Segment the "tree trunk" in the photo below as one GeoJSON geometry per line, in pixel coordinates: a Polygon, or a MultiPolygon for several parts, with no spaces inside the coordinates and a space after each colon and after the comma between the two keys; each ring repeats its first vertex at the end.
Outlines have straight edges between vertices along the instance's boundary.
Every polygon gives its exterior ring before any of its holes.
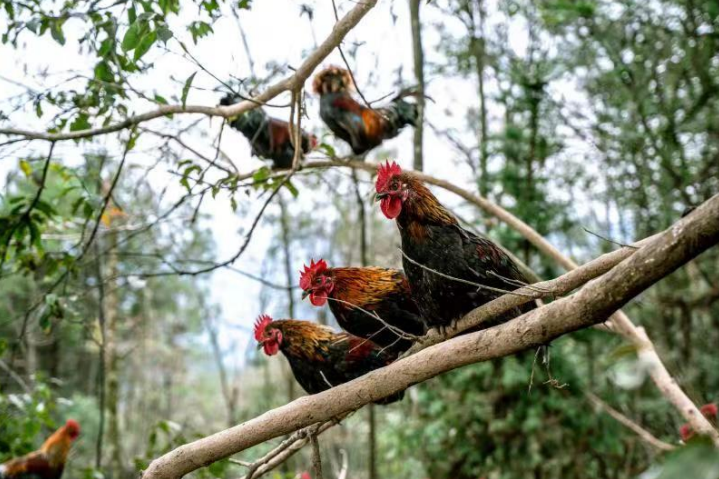
{"type": "Polygon", "coordinates": [[[118,313],[119,303],[116,282],[112,279],[118,275],[117,264],[117,234],[114,230],[107,233],[109,253],[106,264],[106,272],[108,277],[105,303],[106,329],[105,345],[106,363],[106,380],[108,423],[108,443],[110,450],[110,465],[113,477],[122,477],[122,447],[120,435],[119,416],[119,369],[118,346],[119,337],[118,324],[118,313]]]}
{"type": "Polygon", "coordinates": [[[472,29],[470,40],[470,50],[471,54],[474,58],[475,69],[478,83],[478,94],[480,105],[480,112],[478,137],[479,153],[480,151],[479,166],[480,173],[479,184],[480,195],[487,198],[489,193],[488,160],[489,162],[488,133],[487,104],[485,90],[485,70],[486,64],[485,41],[484,31],[485,25],[485,14],[483,0],[476,0],[476,5],[478,12],[479,24],[475,24],[475,18],[472,1],[467,3],[466,8],[472,23],[472,29]]]}
{"type": "Polygon", "coordinates": [[[414,169],[417,171],[423,171],[423,130],[425,103],[424,56],[423,52],[421,31],[420,14],[420,10],[421,0],[409,0],[410,8],[411,31],[412,35],[413,47],[414,70],[417,86],[417,100],[418,118],[414,133],[414,169]]]}
{"type": "MultiPolygon", "coordinates": [[[[360,229],[360,256],[362,266],[367,266],[369,262],[368,259],[368,254],[366,216],[364,205],[356,170],[353,169],[351,174],[354,185],[355,192],[358,211],[358,222],[360,229]]],[[[377,479],[376,462],[376,423],[374,405],[369,403],[367,421],[368,419],[368,475],[369,479],[377,479]]]]}
{"type": "MultiPolygon", "coordinates": [[[[280,206],[281,218],[281,225],[283,254],[285,274],[285,282],[288,286],[293,284],[293,271],[291,265],[291,242],[288,213],[286,204],[281,191],[278,197],[278,202],[280,206]]],[[[288,402],[291,402],[295,396],[295,380],[290,368],[286,366],[285,371],[287,386],[288,402]]],[[[292,289],[287,289],[287,296],[288,318],[295,318],[295,306],[293,293],[292,289]]]]}

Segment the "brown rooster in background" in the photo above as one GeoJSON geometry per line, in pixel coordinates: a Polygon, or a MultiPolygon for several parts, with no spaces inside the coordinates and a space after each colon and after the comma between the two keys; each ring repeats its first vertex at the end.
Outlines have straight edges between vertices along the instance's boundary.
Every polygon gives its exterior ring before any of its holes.
{"type": "MultiPolygon", "coordinates": [[[[719,409],[716,404],[712,403],[703,405],[700,409],[700,411],[705,418],[711,423],[717,426],[717,422],[719,409]]],[[[681,439],[685,442],[689,441],[696,434],[690,423],[686,423],[680,427],[680,431],[681,439]]]]}
{"type": "Polygon", "coordinates": [[[412,344],[411,340],[401,335],[402,332],[421,337],[425,332],[425,328],[416,305],[410,294],[407,277],[399,270],[376,267],[352,267],[328,268],[325,260],[321,259],[316,264],[313,259],[309,266],[305,266],[300,275],[300,286],[313,305],[322,307],[329,299],[329,306],[341,328],[354,335],[371,340],[379,346],[397,354],[406,351],[412,344]],[[382,321],[399,330],[398,332],[387,326],[382,321]]]}
{"type": "MultiPolygon", "coordinates": [[[[273,168],[280,169],[286,169],[291,168],[295,150],[290,139],[290,130],[287,122],[267,116],[263,109],[259,107],[248,111],[236,117],[229,123],[232,128],[241,132],[250,142],[252,154],[261,158],[273,160],[273,168]]],[[[317,140],[315,136],[302,131],[301,138],[302,152],[306,154],[317,146],[317,140]]],[[[221,98],[220,105],[227,106],[239,102],[241,98],[230,95],[221,98]]]]}
{"type": "MultiPolygon", "coordinates": [[[[403,254],[403,264],[414,299],[428,327],[442,327],[451,324],[472,310],[528,282],[511,258],[490,240],[478,236],[460,226],[456,217],[449,212],[417,177],[410,173],[404,173],[396,163],[380,165],[376,183],[376,197],[381,203],[381,210],[387,218],[396,220],[400,232],[403,254]]],[[[534,303],[528,303],[519,310],[512,311],[482,328],[500,323],[534,307],[534,303]]]]}
{"type": "MultiPolygon", "coordinates": [[[[287,359],[297,381],[308,394],[315,394],[364,375],[371,371],[389,365],[396,357],[385,351],[371,341],[345,333],[336,333],[331,328],[308,321],[288,319],[275,321],[267,315],[261,315],[255,324],[254,335],[259,347],[263,348],[265,354],[272,356],[281,351],[287,359]]],[[[401,399],[405,393],[401,392],[378,401],[377,404],[388,404],[401,399]]]]}
{"type": "Polygon", "coordinates": [[[404,126],[409,125],[415,126],[418,118],[417,106],[402,99],[413,93],[403,93],[393,99],[387,106],[375,109],[369,108],[360,104],[352,98],[353,83],[349,71],[332,65],[316,74],[313,80],[313,91],[320,96],[320,116],[334,134],[349,144],[356,155],[360,155],[381,144],[383,140],[396,137],[404,126]]]}
{"type": "Polygon", "coordinates": [[[0,479],[61,479],[67,457],[73,443],[79,437],[80,431],[79,424],[73,420],[68,420],[65,425],[60,428],[47,439],[39,450],[18,458],[13,459],[0,465],[0,479]]]}

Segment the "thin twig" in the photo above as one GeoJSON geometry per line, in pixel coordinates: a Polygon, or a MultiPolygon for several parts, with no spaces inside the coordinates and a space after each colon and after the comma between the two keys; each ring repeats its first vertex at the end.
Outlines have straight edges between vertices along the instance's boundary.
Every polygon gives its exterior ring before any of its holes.
{"type": "Polygon", "coordinates": [[[600,408],[604,410],[612,417],[635,433],[648,444],[661,451],[673,451],[676,447],[657,438],[652,434],[634,421],[630,419],[626,416],[613,408],[594,394],[590,392],[584,392],[589,401],[600,408]]]}
{"type": "Polygon", "coordinates": [[[312,446],[312,457],[313,469],[316,479],[323,479],[323,474],[322,470],[321,457],[318,439],[316,434],[312,434],[310,437],[310,441],[312,446]]]}

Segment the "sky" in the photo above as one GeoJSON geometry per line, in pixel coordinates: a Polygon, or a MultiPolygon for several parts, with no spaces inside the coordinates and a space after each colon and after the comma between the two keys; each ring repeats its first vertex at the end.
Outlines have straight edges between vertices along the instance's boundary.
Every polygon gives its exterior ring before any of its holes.
{"type": "MultiPolygon", "coordinates": [[[[267,64],[298,66],[310,51],[329,34],[335,22],[330,2],[323,0],[307,1],[314,11],[312,24],[300,12],[300,3],[292,0],[253,1],[251,10],[241,12],[239,21],[245,32],[256,74],[260,77],[267,75],[267,64]]],[[[380,98],[396,90],[396,72],[401,66],[403,85],[411,85],[413,78],[411,34],[407,1],[380,1],[342,43],[348,52],[359,41],[356,58],[350,61],[359,85],[368,99],[380,98]]],[[[0,109],[4,109],[23,89],[18,84],[41,90],[72,78],[78,70],[90,76],[93,67],[92,58],[82,53],[77,42],[82,24],[71,18],[66,27],[67,44],[61,47],[47,35],[40,38],[24,34],[20,50],[0,44],[0,56],[3,66],[0,76],[0,109]]],[[[284,292],[271,294],[265,311],[260,311],[260,284],[229,270],[217,270],[210,275],[208,286],[212,301],[221,307],[221,340],[227,352],[242,350],[249,340],[248,332],[256,316],[263,312],[279,314],[284,292]]],[[[223,4],[225,15],[213,25],[214,33],[194,46],[188,34],[180,37],[193,54],[208,70],[221,79],[250,76],[250,63],[243,45],[237,20],[223,4]]],[[[427,102],[427,117],[435,124],[456,128],[461,138],[470,139],[464,116],[467,106],[477,105],[475,82],[442,77],[427,67],[427,94],[435,101],[427,102]]],[[[260,204],[260,200],[233,213],[227,197],[219,195],[216,200],[203,202],[204,225],[210,228],[217,246],[216,259],[221,260],[234,256],[260,204]]],[[[170,40],[167,51],[154,49],[143,59],[156,65],[149,74],[131,81],[133,88],[159,94],[166,98],[179,97],[185,79],[198,70],[197,66],[183,57],[178,43],[170,40]]],[[[470,169],[458,160],[458,153],[447,140],[437,137],[430,128],[425,128],[425,172],[474,190],[470,169]]],[[[223,122],[194,115],[178,115],[172,120],[159,119],[145,124],[149,128],[168,131],[201,119],[197,132],[183,137],[192,147],[209,156],[214,154],[213,143],[223,122]]],[[[259,275],[275,228],[266,221],[257,229],[247,251],[234,266],[259,275]]],[[[225,128],[220,147],[244,173],[262,166],[263,162],[251,157],[248,142],[238,132],[225,128]]],[[[120,147],[114,134],[96,138],[91,145],[86,143],[60,142],[54,154],[69,163],[80,161],[84,153],[102,149],[119,153],[120,147]]],[[[212,90],[220,85],[215,79],[201,71],[196,76],[187,104],[216,105],[222,95],[212,90]]],[[[47,154],[47,143],[33,142],[22,145],[12,154],[0,160],[0,182],[29,153],[47,154]]],[[[385,149],[395,152],[394,159],[407,168],[412,165],[412,130],[408,127],[398,138],[388,141],[385,149]]],[[[150,178],[160,189],[169,184],[167,204],[185,192],[168,164],[153,171],[150,178]]],[[[319,100],[310,92],[311,77],[306,84],[308,119],[303,120],[303,128],[318,134],[324,132],[319,115],[319,100]]],[[[152,154],[158,140],[146,135],[128,158],[133,164],[148,165],[156,161],[152,154]]],[[[442,15],[433,7],[422,7],[423,22],[430,25],[441,21],[448,31],[461,36],[463,29],[458,20],[442,15]]],[[[436,28],[426,28],[423,39],[427,64],[441,63],[440,40],[436,28]]],[[[48,117],[37,119],[31,106],[12,115],[12,125],[19,128],[43,130],[48,117]]],[[[520,55],[526,51],[528,38],[523,24],[514,23],[510,31],[510,46],[520,55]]],[[[290,209],[308,209],[318,199],[300,187],[301,192],[290,209]]],[[[153,104],[140,100],[133,104],[133,114],[153,109],[153,104]]],[[[452,208],[461,204],[457,198],[438,191],[441,200],[452,208]]],[[[311,319],[316,312],[307,304],[299,308],[300,319],[311,319]]],[[[337,1],[341,16],[355,5],[354,0],[337,1]]],[[[322,65],[343,64],[336,49],[322,65]]],[[[289,109],[269,109],[270,115],[286,119],[289,115],[289,109]]],[[[188,18],[174,18],[171,23],[180,34],[188,18]]],[[[340,153],[349,151],[341,142],[327,137],[340,153]]],[[[308,258],[294,258],[293,269],[298,271],[308,258]]],[[[287,95],[276,98],[273,103],[288,103],[287,95]]],[[[323,255],[323,251],[313,251],[313,245],[306,245],[311,254],[323,255]]],[[[490,116],[502,115],[500,111],[490,110],[490,116]]],[[[380,215],[379,210],[371,208],[369,214],[380,215]]],[[[283,284],[282,276],[271,279],[283,284]]],[[[370,154],[370,161],[382,159],[370,154]]],[[[387,228],[395,228],[394,224],[387,222],[387,228]]],[[[78,86],[85,80],[74,80],[78,86]]],[[[490,11],[496,8],[491,1],[490,11]]]]}

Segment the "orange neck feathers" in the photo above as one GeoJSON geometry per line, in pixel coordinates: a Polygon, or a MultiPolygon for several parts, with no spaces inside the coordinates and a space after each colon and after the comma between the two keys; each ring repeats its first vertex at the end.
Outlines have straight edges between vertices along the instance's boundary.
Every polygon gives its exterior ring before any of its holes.
{"type": "Polygon", "coordinates": [[[313,322],[307,321],[288,319],[274,321],[267,327],[277,328],[281,330],[283,335],[283,342],[281,346],[282,351],[293,356],[302,357],[309,359],[317,359],[320,351],[325,351],[331,342],[338,339],[338,334],[334,333],[331,328],[313,322]]]}
{"type": "Polygon", "coordinates": [[[335,304],[340,307],[349,308],[353,305],[364,307],[380,302],[388,292],[399,289],[402,280],[398,281],[396,270],[377,267],[370,267],[356,268],[349,267],[345,268],[332,268],[332,274],[336,285],[330,297],[343,300],[335,304]]]}
{"type": "Polygon", "coordinates": [[[397,219],[403,226],[412,228],[411,223],[423,224],[458,225],[458,221],[438,200],[430,190],[426,187],[422,181],[410,173],[402,173],[401,180],[407,184],[409,192],[407,199],[403,202],[401,212],[397,219]]]}
{"type": "Polygon", "coordinates": [[[43,444],[40,450],[45,454],[51,467],[55,467],[65,462],[71,448],[73,440],[70,436],[67,426],[63,426],[50,436],[43,444]]]}

